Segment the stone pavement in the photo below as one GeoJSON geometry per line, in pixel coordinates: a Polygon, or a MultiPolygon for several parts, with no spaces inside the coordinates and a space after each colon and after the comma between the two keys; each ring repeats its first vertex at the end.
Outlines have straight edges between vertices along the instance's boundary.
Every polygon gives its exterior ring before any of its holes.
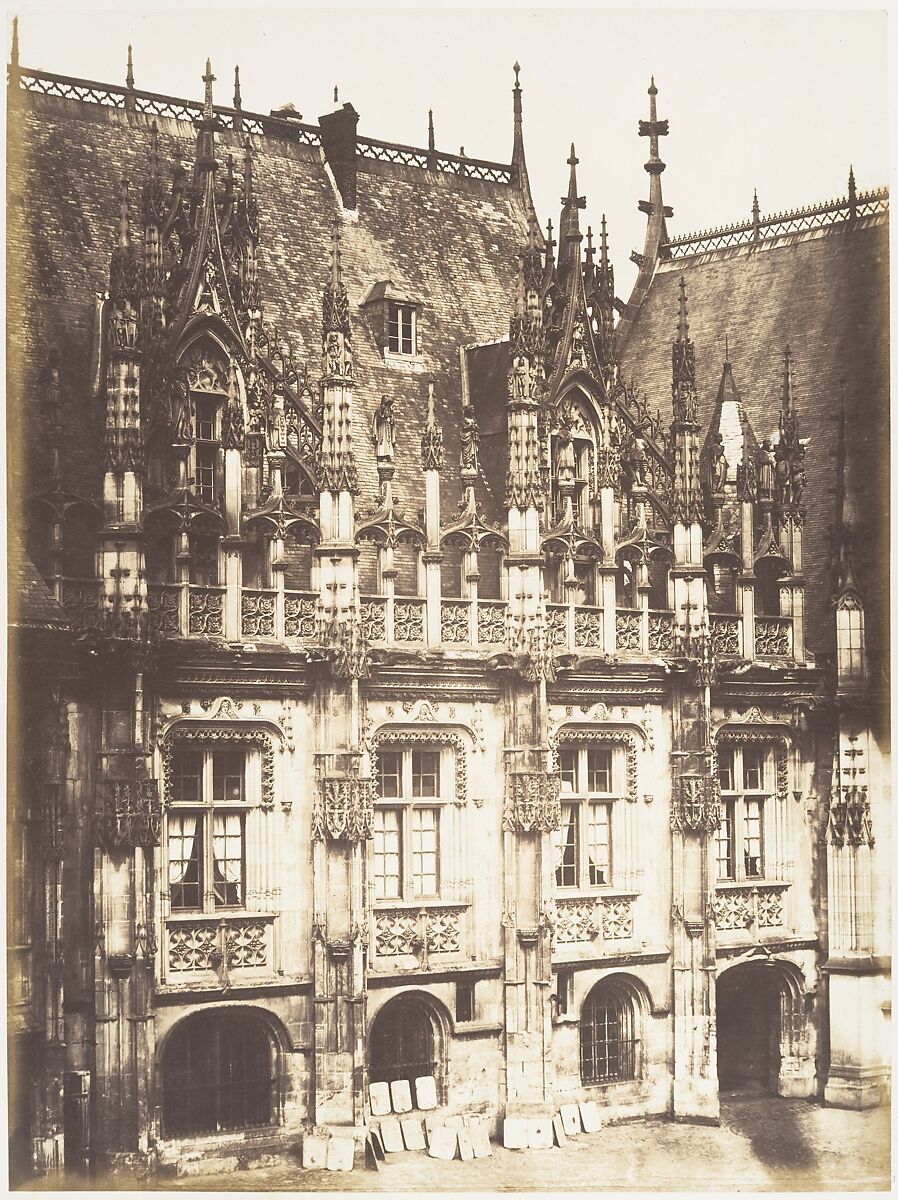
{"type": "Polygon", "coordinates": [[[162,1180],[92,1180],[92,1188],[194,1191],[337,1191],[406,1192],[499,1191],[764,1191],[889,1190],[889,1116],[886,1110],[855,1112],[826,1108],[801,1100],[785,1100],[759,1096],[724,1099],[720,1128],[682,1125],[661,1119],[629,1122],[576,1138],[564,1149],[510,1151],[495,1145],[492,1158],[468,1162],[438,1162],[421,1153],[392,1154],[377,1173],[359,1166],[351,1173],[312,1171],[287,1163],[224,1174],[162,1180]]]}

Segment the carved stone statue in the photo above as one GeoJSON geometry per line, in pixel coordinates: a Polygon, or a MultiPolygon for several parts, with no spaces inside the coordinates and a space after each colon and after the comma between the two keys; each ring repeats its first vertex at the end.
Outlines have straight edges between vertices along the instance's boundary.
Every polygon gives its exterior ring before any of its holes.
{"type": "Polygon", "coordinates": [[[460,464],[462,471],[479,472],[479,456],[478,451],[480,438],[473,407],[469,404],[463,408],[462,426],[460,436],[461,449],[460,456],[460,464]]]}
{"type": "Polygon", "coordinates": [[[393,400],[384,394],[375,415],[373,425],[373,436],[377,460],[392,460],[394,455],[395,428],[393,414],[393,400]]]}
{"type": "Polygon", "coordinates": [[[530,398],[530,378],[529,365],[527,359],[524,355],[517,355],[514,360],[511,372],[512,396],[513,400],[525,400],[530,398]]]}
{"type": "Polygon", "coordinates": [[[175,431],[174,441],[178,443],[189,444],[193,442],[193,429],[190,398],[187,386],[182,382],[175,382],[172,386],[170,394],[172,420],[175,431]]]}
{"type": "Polygon", "coordinates": [[[792,503],[792,473],[788,453],[780,443],[775,463],[775,500],[778,505],[787,505],[792,503]]]}
{"type": "Polygon", "coordinates": [[[792,502],[797,505],[801,504],[806,481],[804,466],[804,460],[805,450],[804,446],[799,445],[791,464],[792,502]]]}
{"type": "Polygon", "coordinates": [[[266,430],[266,448],[269,453],[284,453],[287,448],[287,423],[283,393],[277,388],[272,399],[272,406],[266,430]]]}
{"type": "Polygon", "coordinates": [[[576,459],[574,446],[568,422],[562,422],[555,440],[555,472],[558,485],[573,485],[576,475],[576,459]]]}
{"type": "Polygon", "coordinates": [[[632,486],[641,488],[646,486],[646,479],[647,457],[646,450],[645,429],[643,425],[639,425],[634,432],[632,440],[627,455],[627,465],[631,476],[632,486]]]}
{"type": "Polygon", "coordinates": [[[771,439],[767,437],[762,442],[757,453],[757,485],[759,501],[770,501],[774,499],[775,479],[775,464],[774,451],[771,439]]]}
{"type": "Polygon", "coordinates": [[[137,312],[129,299],[125,298],[113,305],[110,317],[110,340],[112,349],[130,349],[136,347],[138,332],[137,312]]]}
{"type": "Polygon", "coordinates": [[[707,471],[707,479],[709,490],[713,493],[722,492],[726,484],[728,473],[728,463],[725,455],[722,435],[718,432],[714,437],[714,443],[709,456],[707,471]]]}

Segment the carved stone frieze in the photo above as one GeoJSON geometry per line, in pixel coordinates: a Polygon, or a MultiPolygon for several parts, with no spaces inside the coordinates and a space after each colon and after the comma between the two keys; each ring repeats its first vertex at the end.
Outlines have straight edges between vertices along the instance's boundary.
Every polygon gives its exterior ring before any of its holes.
{"type": "Polygon", "coordinates": [[[371,838],[373,830],[373,809],[374,787],[373,780],[356,776],[340,777],[324,777],[320,778],[318,796],[313,806],[312,823],[312,835],[314,840],[324,840],[325,836],[335,841],[359,842],[371,838]]]}
{"type": "Polygon", "coordinates": [[[561,823],[560,788],[560,776],[544,771],[523,771],[508,773],[506,789],[506,807],[503,819],[503,829],[510,831],[528,832],[533,831],[550,832],[559,828],[561,823]]]}
{"type": "Polygon", "coordinates": [[[671,813],[671,827],[684,832],[707,834],[718,828],[721,820],[719,803],[705,776],[684,774],[680,778],[674,792],[674,800],[671,813]]]}

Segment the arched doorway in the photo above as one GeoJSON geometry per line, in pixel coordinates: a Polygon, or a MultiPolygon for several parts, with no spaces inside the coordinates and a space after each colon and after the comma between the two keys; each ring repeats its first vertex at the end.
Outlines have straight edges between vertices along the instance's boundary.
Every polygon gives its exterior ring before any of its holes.
{"type": "Polygon", "coordinates": [[[721,1091],[751,1091],[777,1094],[781,1061],[780,1052],[781,1034],[782,986],[777,970],[771,965],[763,963],[744,963],[724,971],[717,981],[716,1008],[718,1078],[721,1091]]]}
{"type": "Polygon", "coordinates": [[[368,1040],[368,1066],[370,1082],[392,1082],[406,1079],[411,1087],[413,1103],[416,1103],[415,1080],[427,1076],[435,1077],[438,1097],[443,1093],[443,1038],[441,1025],[431,1006],[418,995],[404,995],[389,1001],[374,1018],[368,1040]]]}
{"type": "Polygon", "coordinates": [[[176,1026],[165,1042],[161,1060],[162,1088],[162,1131],[164,1137],[178,1137],[271,1125],[278,1120],[277,1072],[275,1068],[277,1049],[267,1025],[256,1016],[234,1011],[209,1011],[189,1017],[176,1026]]]}

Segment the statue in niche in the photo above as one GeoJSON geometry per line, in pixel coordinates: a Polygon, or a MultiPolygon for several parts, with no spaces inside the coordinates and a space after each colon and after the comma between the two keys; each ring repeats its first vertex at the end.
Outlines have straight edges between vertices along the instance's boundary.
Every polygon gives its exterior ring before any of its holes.
{"type": "Polygon", "coordinates": [[[479,432],[473,407],[470,403],[463,408],[462,425],[460,436],[461,449],[460,456],[460,466],[463,471],[475,473],[479,471],[479,432]]]}
{"type": "Polygon", "coordinates": [[[762,442],[757,453],[757,482],[758,500],[763,501],[770,501],[774,498],[775,478],[775,465],[773,444],[768,436],[762,442]]]}
{"type": "Polygon", "coordinates": [[[188,389],[184,381],[175,381],[171,386],[169,394],[171,416],[175,431],[174,439],[175,443],[188,444],[193,442],[192,406],[188,389]]]}
{"type": "Polygon", "coordinates": [[[528,360],[522,353],[515,357],[511,372],[512,388],[512,399],[517,400],[525,400],[530,398],[530,373],[528,360]]]}
{"type": "Polygon", "coordinates": [[[388,395],[383,395],[379,406],[375,414],[373,425],[373,438],[375,446],[376,457],[378,461],[392,461],[394,454],[395,427],[393,415],[393,401],[388,395]]]}
{"type": "Polygon", "coordinates": [[[110,337],[113,349],[130,349],[136,347],[138,332],[138,325],[136,309],[127,297],[113,304],[110,320],[110,337]]]}
{"type": "Polygon", "coordinates": [[[281,454],[287,450],[287,436],[288,432],[283,391],[278,387],[274,393],[266,429],[266,448],[268,453],[281,454]]]}
{"type": "Polygon", "coordinates": [[[718,433],[714,435],[714,443],[709,457],[707,469],[707,482],[711,493],[719,493],[723,491],[727,480],[728,472],[728,463],[725,455],[722,435],[718,433]]]}
{"type": "Polygon", "coordinates": [[[796,505],[801,505],[806,480],[804,464],[805,447],[799,444],[791,464],[791,478],[792,502],[796,505]]]}
{"type": "Polygon", "coordinates": [[[627,466],[630,474],[632,487],[644,488],[646,484],[647,455],[646,451],[645,428],[644,424],[639,424],[634,431],[627,455],[627,466]]]}
{"type": "Polygon", "coordinates": [[[778,446],[775,461],[775,500],[778,505],[788,505],[792,503],[792,474],[790,457],[786,448],[781,440],[778,446]]]}
{"type": "Polygon", "coordinates": [[[568,414],[561,420],[555,442],[555,469],[556,479],[559,485],[573,485],[576,477],[576,457],[573,439],[571,435],[571,421],[568,414]]]}

